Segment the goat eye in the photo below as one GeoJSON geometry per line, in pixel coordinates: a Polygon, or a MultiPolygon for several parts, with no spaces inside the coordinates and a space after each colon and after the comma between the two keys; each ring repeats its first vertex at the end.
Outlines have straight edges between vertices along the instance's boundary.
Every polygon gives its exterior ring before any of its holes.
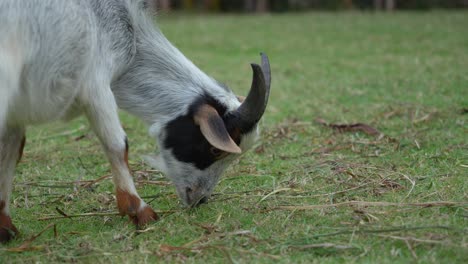
{"type": "Polygon", "coordinates": [[[218,156],[222,154],[223,152],[223,151],[214,147],[213,146],[210,150],[211,154],[217,157],[218,156]]]}

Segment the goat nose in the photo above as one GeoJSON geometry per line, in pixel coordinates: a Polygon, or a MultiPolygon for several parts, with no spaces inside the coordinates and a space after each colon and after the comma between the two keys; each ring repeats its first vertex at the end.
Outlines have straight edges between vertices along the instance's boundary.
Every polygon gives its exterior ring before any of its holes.
{"type": "Polygon", "coordinates": [[[192,202],[192,195],[193,191],[190,187],[186,187],[185,189],[186,195],[186,200],[188,204],[191,204],[192,202]]]}
{"type": "Polygon", "coordinates": [[[194,192],[192,188],[188,187],[186,187],[185,190],[186,194],[186,198],[187,204],[191,205],[192,209],[194,207],[196,207],[207,202],[208,201],[208,197],[206,196],[201,196],[201,197],[195,192],[194,192]]]}
{"type": "Polygon", "coordinates": [[[192,208],[200,206],[202,204],[206,203],[208,199],[206,199],[208,198],[204,196],[197,201],[193,203],[192,208]]]}
{"type": "Polygon", "coordinates": [[[207,203],[208,199],[205,195],[204,197],[203,197],[199,200],[198,205],[204,204],[207,203]]]}

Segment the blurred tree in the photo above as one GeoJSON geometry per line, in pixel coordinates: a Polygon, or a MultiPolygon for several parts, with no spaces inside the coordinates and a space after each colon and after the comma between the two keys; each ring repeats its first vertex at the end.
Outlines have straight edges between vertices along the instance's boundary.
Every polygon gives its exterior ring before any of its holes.
{"type": "Polygon", "coordinates": [[[289,8],[289,0],[270,0],[269,3],[270,1],[271,10],[277,12],[283,12],[288,10],[289,8]]]}
{"type": "Polygon", "coordinates": [[[379,10],[384,10],[391,11],[395,9],[395,0],[374,0],[374,9],[379,10]]]}
{"type": "Polygon", "coordinates": [[[248,12],[252,12],[263,13],[268,11],[268,0],[244,0],[244,10],[248,12]]]}
{"type": "Polygon", "coordinates": [[[383,4],[383,0],[373,0],[374,6],[375,9],[378,10],[382,9],[383,4]]]}
{"type": "Polygon", "coordinates": [[[377,10],[412,9],[449,8],[453,8],[468,7],[468,0],[236,0],[149,0],[149,3],[160,9],[166,10],[170,8],[174,9],[203,10],[213,11],[236,12],[258,12],[260,13],[269,11],[276,12],[282,12],[294,10],[323,9],[328,10],[351,9],[357,8],[360,9],[369,9],[373,8],[377,10]]]}
{"type": "Polygon", "coordinates": [[[157,0],[154,2],[158,2],[156,6],[157,9],[160,10],[169,10],[170,8],[170,0],[157,0]]]}

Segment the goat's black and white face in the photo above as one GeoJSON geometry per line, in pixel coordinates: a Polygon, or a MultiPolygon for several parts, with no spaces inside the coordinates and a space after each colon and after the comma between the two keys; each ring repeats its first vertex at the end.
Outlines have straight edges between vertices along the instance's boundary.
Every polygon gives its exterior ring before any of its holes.
{"type": "MultiPolygon", "coordinates": [[[[159,169],[174,183],[178,194],[183,203],[188,206],[193,206],[204,203],[211,195],[223,172],[240,154],[227,152],[212,146],[203,136],[198,125],[186,118],[178,118],[168,124],[161,134],[161,143],[159,155],[147,158],[150,164],[159,169]]],[[[258,136],[258,130],[255,126],[251,132],[240,136],[240,149],[244,152],[253,144],[258,136]]]]}
{"type": "Polygon", "coordinates": [[[252,68],[254,72],[252,86],[249,94],[237,109],[230,110],[210,96],[206,95],[196,99],[188,109],[187,113],[170,121],[158,131],[158,140],[161,153],[157,156],[147,157],[147,161],[153,166],[159,169],[169,177],[175,185],[180,199],[188,206],[195,206],[207,201],[225,169],[243,152],[249,149],[258,138],[258,123],[265,110],[268,99],[270,87],[270,69],[268,58],[262,54],[262,65],[252,64],[252,68]]]}

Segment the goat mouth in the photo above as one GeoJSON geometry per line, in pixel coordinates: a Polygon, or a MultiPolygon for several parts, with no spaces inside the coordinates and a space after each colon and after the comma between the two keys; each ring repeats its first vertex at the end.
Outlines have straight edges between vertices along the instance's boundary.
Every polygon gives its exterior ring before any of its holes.
{"type": "Polygon", "coordinates": [[[206,196],[203,196],[198,199],[194,201],[189,200],[189,197],[187,200],[187,204],[189,204],[189,208],[194,208],[198,207],[203,204],[207,203],[208,199],[206,196]]]}

